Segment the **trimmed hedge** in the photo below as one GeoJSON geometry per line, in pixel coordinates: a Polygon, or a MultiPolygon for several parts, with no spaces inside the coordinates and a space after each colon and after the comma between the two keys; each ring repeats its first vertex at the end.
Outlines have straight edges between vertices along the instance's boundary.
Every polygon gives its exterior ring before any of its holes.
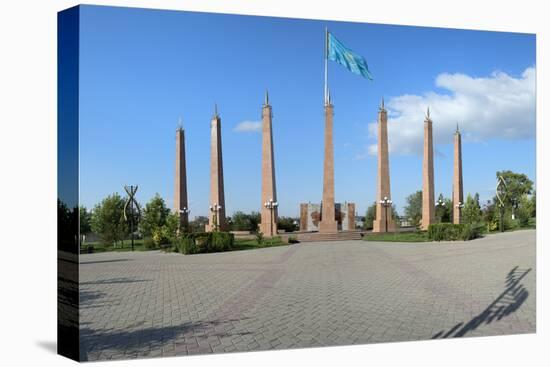
{"type": "Polygon", "coordinates": [[[177,252],[185,254],[207,253],[212,252],[221,252],[233,249],[234,245],[234,236],[232,233],[224,232],[207,232],[205,233],[192,233],[184,235],[175,241],[174,246],[177,252]]]}
{"type": "Polygon", "coordinates": [[[428,239],[436,241],[452,241],[461,240],[466,241],[481,237],[484,228],[482,224],[463,224],[442,223],[438,224],[431,224],[428,228],[428,239]]]}

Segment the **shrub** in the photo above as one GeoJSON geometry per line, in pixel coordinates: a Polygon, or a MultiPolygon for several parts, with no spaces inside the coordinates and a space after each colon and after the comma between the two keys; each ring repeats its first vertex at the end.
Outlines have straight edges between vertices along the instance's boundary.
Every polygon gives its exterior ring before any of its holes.
{"type": "Polygon", "coordinates": [[[175,246],[174,246],[177,252],[184,254],[192,254],[197,253],[198,249],[195,243],[195,241],[193,237],[188,235],[189,236],[182,236],[175,241],[175,246]]]}
{"type": "Polygon", "coordinates": [[[290,244],[299,243],[299,239],[298,241],[297,237],[293,236],[289,236],[288,239],[288,243],[290,244]]]}
{"type": "Polygon", "coordinates": [[[479,223],[476,223],[472,224],[467,224],[462,227],[460,235],[460,239],[464,241],[468,241],[477,238],[481,237],[482,233],[484,233],[485,227],[483,224],[479,223]]]}
{"type": "Polygon", "coordinates": [[[480,237],[483,232],[483,224],[476,223],[472,224],[463,224],[441,223],[439,224],[431,224],[428,228],[428,239],[436,241],[442,241],[471,240],[480,237]]]}
{"type": "Polygon", "coordinates": [[[168,228],[169,227],[163,226],[162,227],[154,228],[152,232],[152,240],[155,246],[159,247],[160,245],[164,245],[170,243],[170,236],[168,228]]]}
{"type": "Polygon", "coordinates": [[[231,250],[234,246],[234,235],[227,232],[205,232],[201,233],[192,233],[182,236],[174,242],[178,252],[185,254],[191,254],[213,252],[219,252],[231,250]]]}
{"type": "Polygon", "coordinates": [[[234,240],[234,235],[230,233],[226,232],[213,232],[211,236],[211,240],[209,252],[218,252],[225,251],[229,250],[233,248],[234,240]]]}
{"type": "Polygon", "coordinates": [[[143,243],[144,247],[149,250],[158,248],[158,246],[156,246],[152,238],[150,237],[146,237],[145,239],[144,237],[143,243]]]}
{"type": "Polygon", "coordinates": [[[262,232],[259,231],[255,233],[257,243],[259,246],[263,245],[264,241],[264,236],[262,232]]]}

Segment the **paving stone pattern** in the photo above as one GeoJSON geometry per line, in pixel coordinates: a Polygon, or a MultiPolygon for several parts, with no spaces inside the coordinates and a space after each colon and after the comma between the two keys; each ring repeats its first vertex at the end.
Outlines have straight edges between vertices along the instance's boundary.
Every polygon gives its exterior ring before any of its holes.
{"type": "Polygon", "coordinates": [[[109,253],[82,255],[80,259],[80,320],[82,360],[100,360],[327,346],[535,332],[535,230],[492,235],[470,242],[410,244],[356,241],[308,243],[246,251],[184,256],[159,252],[109,253]]]}

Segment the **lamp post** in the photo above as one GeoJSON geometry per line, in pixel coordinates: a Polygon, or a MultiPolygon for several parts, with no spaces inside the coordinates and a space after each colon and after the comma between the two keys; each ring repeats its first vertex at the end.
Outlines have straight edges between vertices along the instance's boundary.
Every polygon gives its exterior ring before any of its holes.
{"type": "Polygon", "coordinates": [[[388,232],[388,208],[391,208],[393,202],[391,202],[393,201],[386,196],[381,200],[379,202],[385,209],[385,232],[388,232]]]}
{"type": "Polygon", "coordinates": [[[222,208],[222,206],[216,203],[210,206],[210,211],[214,213],[214,231],[218,231],[218,214],[219,212],[222,208]]]}
{"type": "Polygon", "coordinates": [[[459,223],[461,220],[461,211],[464,207],[464,203],[463,203],[459,201],[455,206],[456,210],[458,210],[459,214],[458,219],[459,217],[459,223]]]}
{"type": "Polygon", "coordinates": [[[271,218],[270,222],[271,224],[271,237],[273,237],[273,214],[274,210],[278,207],[278,203],[271,198],[268,202],[267,200],[264,204],[264,207],[270,210],[270,214],[271,218]]]}
{"type": "Polygon", "coordinates": [[[496,192],[496,196],[498,201],[499,211],[499,216],[500,218],[499,223],[500,231],[504,233],[504,210],[505,204],[504,202],[506,198],[507,194],[507,186],[506,182],[502,176],[498,176],[497,181],[496,192]]]}
{"type": "MultiPolygon", "coordinates": [[[[436,207],[444,208],[446,205],[445,201],[443,199],[439,198],[435,204],[436,207]]],[[[442,214],[438,215],[439,219],[439,223],[443,222],[442,221],[442,214]]]]}
{"type": "Polygon", "coordinates": [[[134,186],[132,185],[130,186],[124,186],[125,191],[128,195],[128,198],[124,206],[123,213],[125,220],[130,222],[131,240],[132,251],[134,251],[134,226],[135,222],[139,222],[139,218],[141,213],[139,205],[135,198],[135,195],[138,189],[138,185],[134,186]],[[128,207],[130,212],[129,216],[127,215],[128,207]],[[137,217],[136,219],[135,212],[135,208],[137,211],[137,217]]]}
{"type": "MultiPolygon", "coordinates": [[[[189,220],[188,215],[190,212],[190,211],[187,207],[183,207],[183,208],[179,210],[179,214],[182,215],[184,215],[186,218],[187,227],[186,229],[188,233],[189,231],[189,220]]],[[[181,226],[181,221],[180,219],[179,225],[181,226]]],[[[181,229],[180,227],[179,229],[181,229]]]]}

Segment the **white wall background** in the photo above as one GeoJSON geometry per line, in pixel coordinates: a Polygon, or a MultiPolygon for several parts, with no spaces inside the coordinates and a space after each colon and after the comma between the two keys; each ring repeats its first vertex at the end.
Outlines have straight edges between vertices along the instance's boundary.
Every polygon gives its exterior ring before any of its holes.
{"type": "MultiPolygon", "coordinates": [[[[0,365],[65,366],[74,363],[55,354],[56,324],[56,11],[78,4],[74,1],[20,1],[2,1],[0,8],[0,282],[0,365]]],[[[310,365],[333,366],[358,365],[381,366],[391,365],[454,366],[531,366],[548,365],[549,325],[548,278],[550,273],[544,266],[550,263],[547,249],[549,236],[544,224],[548,222],[548,176],[543,159],[549,153],[548,111],[543,101],[548,101],[549,33],[547,11],[544,1],[404,0],[365,1],[339,0],[334,2],[283,0],[196,0],[190,1],[158,0],[96,1],[95,4],[114,5],[310,18],[537,33],[537,159],[539,169],[537,173],[538,219],[537,283],[538,333],[534,335],[476,338],[298,350],[278,352],[263,352],[102,363],[106,366],[172,366],[184,364],[188,366],[279,366],[310,365]]]]}

